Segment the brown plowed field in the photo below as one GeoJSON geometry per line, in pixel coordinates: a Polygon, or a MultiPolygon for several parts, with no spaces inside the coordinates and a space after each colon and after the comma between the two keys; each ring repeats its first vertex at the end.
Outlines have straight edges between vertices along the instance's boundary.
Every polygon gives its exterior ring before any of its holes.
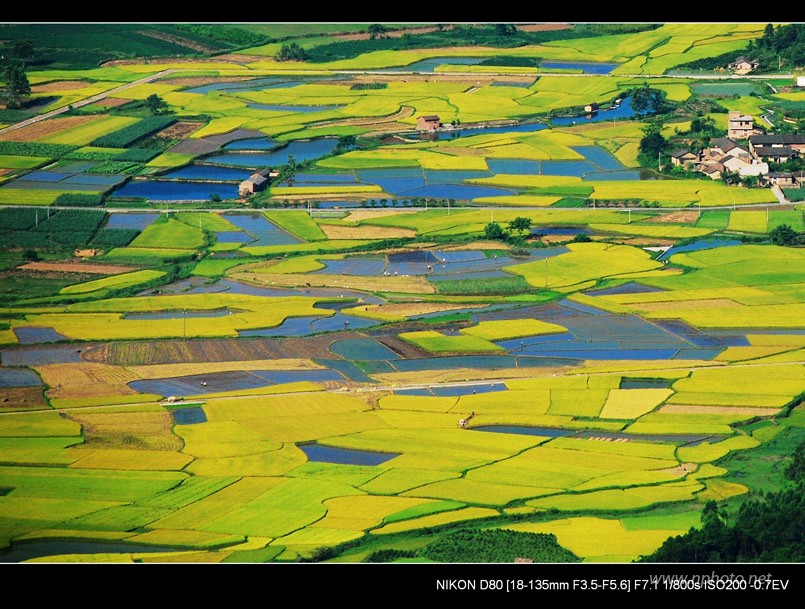
{"type": "Polygon", "coordinates": [[[109,275],[130,272],[138,269],[136,267],[125,266],[106,264],[92,264],[77,262],[44,262],[39,261],[26,263],[18,268],[24,270],[53,272],[98,274],[109,275]]]}
{"type": "Polygon", "coordinates": [[[16,387],[12,388],[3,388],[0,400],[0,412],[5,411],[16,411],[48,408],[48,404],[43,395],[43,387],[16,387]]]}
{"type": "Polygon", "coordinates": [[[55,134],[70,128],[86,124],[93,121],[97,120],[98,116],[72,116],[68,117],[59,117],[35,123],[0,135],[0,141],[32,141],[55,134]]]}
{"type": "Polygon", "coordinates": [[[54,92],[79,89],[93,84],[89,81],[81,80],[68,80],[66,81],[56,81],[34,86],[31,89],[32,93],[39,93],[54,92]]]}

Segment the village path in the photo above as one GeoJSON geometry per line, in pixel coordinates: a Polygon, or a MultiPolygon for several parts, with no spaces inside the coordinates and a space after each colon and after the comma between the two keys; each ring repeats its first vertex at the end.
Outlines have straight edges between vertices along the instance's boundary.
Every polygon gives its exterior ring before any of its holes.
{"type": "Polygon", "coordinates": [[[98,94],[73,103],[33,117],[8,126],[0,130],[0,134],[10,132],[53,117],[68,111],[72,108],[80,107],[94,103],[117,93],[160,78],[176,71],[175,69],[167,69],[108,90],[98,94]]]}

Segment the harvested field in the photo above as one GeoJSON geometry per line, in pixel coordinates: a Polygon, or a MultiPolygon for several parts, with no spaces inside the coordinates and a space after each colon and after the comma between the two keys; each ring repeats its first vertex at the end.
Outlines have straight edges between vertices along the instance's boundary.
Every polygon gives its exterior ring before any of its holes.
{"type": "Polygon", "coordinates": [[[183,139],[187,137],[192,133],[203,126],[203,123],[187,121],[178,121],[153,136],[156,137],[166,139],[183,139]]]}
{"type": "Polygon", "coordinates": [[[90,86],[94,83],[84,80],[67,80],[65,81],[55,81],[31,87],[32,93],[45,93],[69,90],[75,90],[90,86]]]}
{"type": "Polygon", "coordinates": [[[655,223],[673,223],[694,224],[699,220],[699,215],[697,211],[679,211],[660,215],[646,220],[646,222],[655,223]]]}
{"type": "Polygon", "coordinates": [[[46,395],[51,398],[75,398],[98,397],[114,395],[130,395],[138,393],[125,384],[138,378],[123,368],[102,364],[86,363],[66,364],[50,364],[36,368],[44,381],[50,388],[46,395]]]}
{"type": "Polygon", "coordinates": [[[108,275],[136,271],[137,267],[103,264],[76,262],[46,262],[39,261],[26,263],[18,268],[24,270],[63,273],[74,273],[97,274],[108,275]]]}
{"type": "Polygon", "coordinates": [[[58,117],[32,124],[6,133],[0,134],[0,141],[32,141],[44,138],[57,133],[95,121],[99,117],[93,116],[72,116],[68,117],[58,117]]]}
{"type": "Polygon", "coordinates": [[[97,101],[92,104],[95,105],[105,107],[117,107],[125,104],[130,102],[132,100],[111,97],[107,97],[97,101]]]}
{"type": "Polygon", "coordinates": [[[367,239],[416,237],[416,231],[402,228],[366,226],[359,226],[355,227],[339,225],[321,224],[320,227],[328,239],[367,239]]]}
{"type": "Polygon", "coordinates": [[[41,387],[23,387],[3,388],[2,397],[0,397],[0,412],[7,411],[15,411],[48,408],[48,404],[43,395],[43,388],[41,387]]]}
{"type": "Polygon", "coordinates": [[[168,451],[177,451],[183,449],[183,441],[173,433],[173,418],[170,412],[158,410],[138,412],[88,413],[71,410],[67,418],[82,425],[85,441],[83,446],[89,448],[120,448],[168,451]]]}

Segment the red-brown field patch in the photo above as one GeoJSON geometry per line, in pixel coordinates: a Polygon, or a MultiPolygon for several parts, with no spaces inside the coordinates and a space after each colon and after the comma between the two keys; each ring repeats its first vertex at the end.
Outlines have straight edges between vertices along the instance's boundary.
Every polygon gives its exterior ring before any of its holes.
{"type": "Polygon", "coordinates": [[[573,27],[573,25],[569,23],[564,24],[560,23],[544,23],[542,24],[534,24],[518,25],[517,28],[522,31],[529,32],[551,31],[569,29],[573,27]]]}
{"type": "Polygon", "coordinates": [[[97,120],[98,116],[72,116],[68,117],[57,117],[29,125],[0,135],[0,141],[34,141],[60,132],[75,127],[97,120]]]}
{"type": "Polygon", "coordinates": [[[84,80],[67,80],[65,81],[55,81],[42,84],[36,85],[31,88],[32,93],[45,93],[79,89],[92,85],[92,82],[84,80]]]}
{"type": "Polygon", "coordinates": [[[96,264],[77,262],[46,262],[38,261],[25,264],[17,268],[24,270],[50,272],[79,273],[109,275],[129,272],[137,270],[137,267],[133,267],[107,264],[96,264]]]}
{"type": "Polygon", "coordinates": [[[93,103],[93,105],[105,107],[118,107],[130,102],[132,100],[119,98],[110,97],[106,97],[93,103]]]}
{"type": "Polygon", "coordinates": [[[169,126],[155,135],[157,137],[167,139],[183,139],[202,127],[204,123],[187,121],[179,121],[169,126]]]}
{"type": "Polygon", "coordinates": [[[3,388],[0,400],[0,411],[12,411],[33,410],[37,409],[48,408],[49,406],[44,396],[42,387],[14,387],[12,388],[3,388]]]}

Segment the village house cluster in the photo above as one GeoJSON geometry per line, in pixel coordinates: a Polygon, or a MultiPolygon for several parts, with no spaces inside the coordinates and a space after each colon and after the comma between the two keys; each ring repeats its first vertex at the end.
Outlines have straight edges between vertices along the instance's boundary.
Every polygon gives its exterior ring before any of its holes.
{"type": "Polygon", "coordinates": [[[714,138],[709,147],[696,152],[685,149],[678,149],[671,153],[672,164],[689,170],[702,172],[712,179],[721,179],[727,171],[736,173],[741,177],[758,176],[763,184],[790,187],[800,187],[805,185],[805,172],[770,172],[769,163],[783,163],[795,157],[801,157],[805,152],[805,134],[766,135],[763,130],[755,126],[753,117],[736,111],[730,111],[728,121],[728,137],[714,138]]]}

